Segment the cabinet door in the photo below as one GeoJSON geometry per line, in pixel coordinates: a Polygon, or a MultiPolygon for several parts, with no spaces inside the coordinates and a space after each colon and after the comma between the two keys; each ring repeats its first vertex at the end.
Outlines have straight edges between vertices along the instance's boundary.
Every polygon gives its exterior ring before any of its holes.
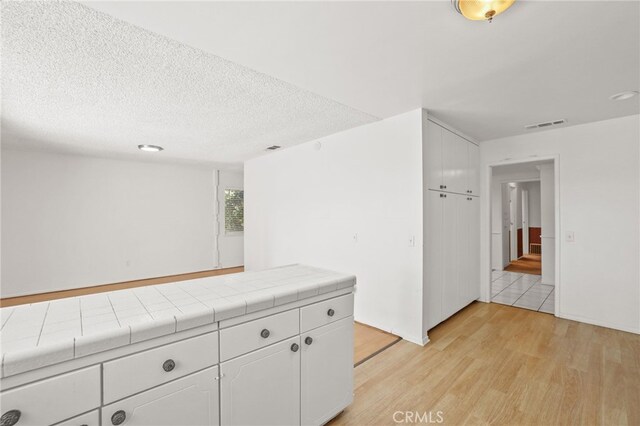
{"type": "Polygon", "coordinates": [[[459,199],[464,196],[453,194],[446,194],[444,205],[443,218],[444,244],[442,245],[443,265],[444,265],[443,272],[442,309],[442,319],[446,319],[455,313],[459,308],[459,294],[458,285],[460,272],[458,262],[459,250],[458,248],[460,231],[458,225],[459,217],[459,199]]]}
{"type": "Polygon", "coordinates": [[[177,425],[186,426],[219,425],[218,386],[218,367],[213,367],[141,393],[134,396],[109,405],[102,409],[102,425],[123,424],[127,426],[173,426],[177,425]]]}
{"type": "Polygon", "coordinates": [[[425,230],[425,249],[424,253],[425,273],[424,305],[426,310],[426,328],[430,329],[439,323],[444,319],[443,314],[444,259],[444,252],[443,248],[445,243],[444,216],[445,202],[444,193],[433,191],[426,191],[427,202],[425,210],[425,220],[424,224],[425,230]]]}
{"type": "Polygon", "coordinates": [[[451,201],[455,201],[455,222],[456,232],[455,259],[457,275],[456,286],[456,295],[455,306],[454,313],[465,307],[468,303],[467,287],[470,277],[470,267],[468,259],[469,247],[469,225],[470,196],[466,195],[456,195],[451,201]]]}
{"type": "Polygon", "coordinates": [[[480,297],[480,211],[480,198],[473,197],[469,197],[467,212],[468,244],[468,253],[467,257],[468,261],[468,284],[467,303],[476,300],[480,297]]]}
{"type": "Polygon", "coordinates": [[[307,332],[302,335],[301,374],[301,424],[306,425],[322,425],[335,416],[353,401],[353,317],[348,317],[334,323],[307,332]]]}
{"type": "Polygon", "coordinates": [[[300,423],[300,338],[297,336],[231,360],[221,364],[220,394],[221,408],[221,424],[228,425],[293,425],[300,423]]]}
{"type": "Polygon", "coordinates": [[[466,194],[467,186],[468,160],[468,142],[459,136],[443,128],[442,147],[444,184],[447,192],[452,192],[466,194]]]}
{"type": "Polygon", "coordinates": [[[431,122],[427,122],[426,133],[426,143],[423,147],[423,163],[426,168],[427,186],[428,189],[442,190],[444,185],[443,168],[442,134],[444,130],[440,126],[431,122]]]}
{"type": "Polygon", "coordinates": [[[479,195],[479,147],[473,143],[467,142],[468,154],[468,160],[467,187],[471,195],[479,195]]]}

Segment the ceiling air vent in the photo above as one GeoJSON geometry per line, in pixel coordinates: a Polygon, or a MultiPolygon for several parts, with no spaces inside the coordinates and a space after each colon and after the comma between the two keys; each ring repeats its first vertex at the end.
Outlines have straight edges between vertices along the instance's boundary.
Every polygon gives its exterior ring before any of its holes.
{"type": "Polygon", "coordinates": [[[565,124],[567,120],[563,119],[552,121],[551,121],[534,124],[530,124],[523,127],[527,130],[531,130],[541,128],[549,127],[554,125],[558,125],[565,124]]]}
{"type": "Polygon", "coordinates": [[[273,145],[268,147],[265,149],[268,151],[274,151],[281,148],[282,147],[277,145],[273,145]]]}

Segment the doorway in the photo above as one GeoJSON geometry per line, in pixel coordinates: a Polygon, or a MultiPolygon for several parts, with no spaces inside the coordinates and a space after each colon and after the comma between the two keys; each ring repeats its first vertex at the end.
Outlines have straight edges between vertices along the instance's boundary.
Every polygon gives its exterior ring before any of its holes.
{"type": "Polygon", "coordinates": [[[555,259],[555,204],[554,161],[547,160],[497,166],[491,167],[491,257],[492,261],[491,286],[491,302],[553,314],[555,313],[555,262],[543,254],[547,251],[555,259]]]}

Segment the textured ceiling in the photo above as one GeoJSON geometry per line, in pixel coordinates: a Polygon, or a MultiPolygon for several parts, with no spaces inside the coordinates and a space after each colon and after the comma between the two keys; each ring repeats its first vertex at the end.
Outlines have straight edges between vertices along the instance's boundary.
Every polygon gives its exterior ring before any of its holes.
{"type": "Polygon", "coordinates": [[[89,6],[184,43],[213,53],[382,118],[423,107],[439,118],[480,141],[530,132],[524,130],[524,125],[566,118],[571,125],[640,113],[640,97],[622,102],[609,101],[609,96],[617,92],[640,89],[640,2],[602,0],[580,1],[517,0],[511,8],[490,23],[468,21],[455,12],[450,0],[428,1],[229,1],[225,2],[179,1],[128,1],[86,2],[89,6]]]}
{"type": "Polygon", "coordinates": [[[375,117],[219,57],[142,29],[77,3],[65,2],[26,2],[2,2],[2,130],[3,144],[100,155],[199,161],[222,164],[236,163],[263,153],[266,147],[275,144],[285,147],[374,121],[375,117]],[[148,154],[137,151],[137,144],[163,145],[165,152],[158,154],[148,154]]]}

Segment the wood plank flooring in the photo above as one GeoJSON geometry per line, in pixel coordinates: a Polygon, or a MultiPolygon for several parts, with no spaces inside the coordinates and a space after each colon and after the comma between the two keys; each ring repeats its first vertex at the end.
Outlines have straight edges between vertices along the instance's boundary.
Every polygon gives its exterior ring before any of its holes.
{"type": "Polygon", "coordinates": [[[524,255],[518,259],[511,262],[508,266],[503,269],[506,271],[524,273],[537,275],[541,275],[541,255],[526,254],[528,255],[524,255]]]}
{"type": "Polygon", "coordinates": [[[168,276],[116,283],[59,291],[8,298],[0,299],[0,307],[5,307],[39,302],[64,298],[105,292],[165,283],[222,275],[241,272],[244,272],[244,266],[227,268],[197,272],[168,276]]]}
{"type": "MultiPolygon", "coordinates": [[[[502,305],[476,302],[430,332],[431,343],[424,347],[401,341],[355,368],[355,399],[353,404],[332,421],[331,425],[363,425],[394,424],[394,413],[400,411],[395,420],[405,420],[404,412],[431,413],[435,421],[439,410],[445,424],[555,425],[573,424],[590,425],[640,425],[640,336],[562,319],[549,315],[502,305]]],[[[419,423],[413,414],[412,420],[403,423],[419,423]]]]}
{"type": "Polygon", "coordinates": [[[354,365],[357,366],[390,347],[402,339],[400,337],[361,323],[355,322],[354,327],[354,365]]]}

